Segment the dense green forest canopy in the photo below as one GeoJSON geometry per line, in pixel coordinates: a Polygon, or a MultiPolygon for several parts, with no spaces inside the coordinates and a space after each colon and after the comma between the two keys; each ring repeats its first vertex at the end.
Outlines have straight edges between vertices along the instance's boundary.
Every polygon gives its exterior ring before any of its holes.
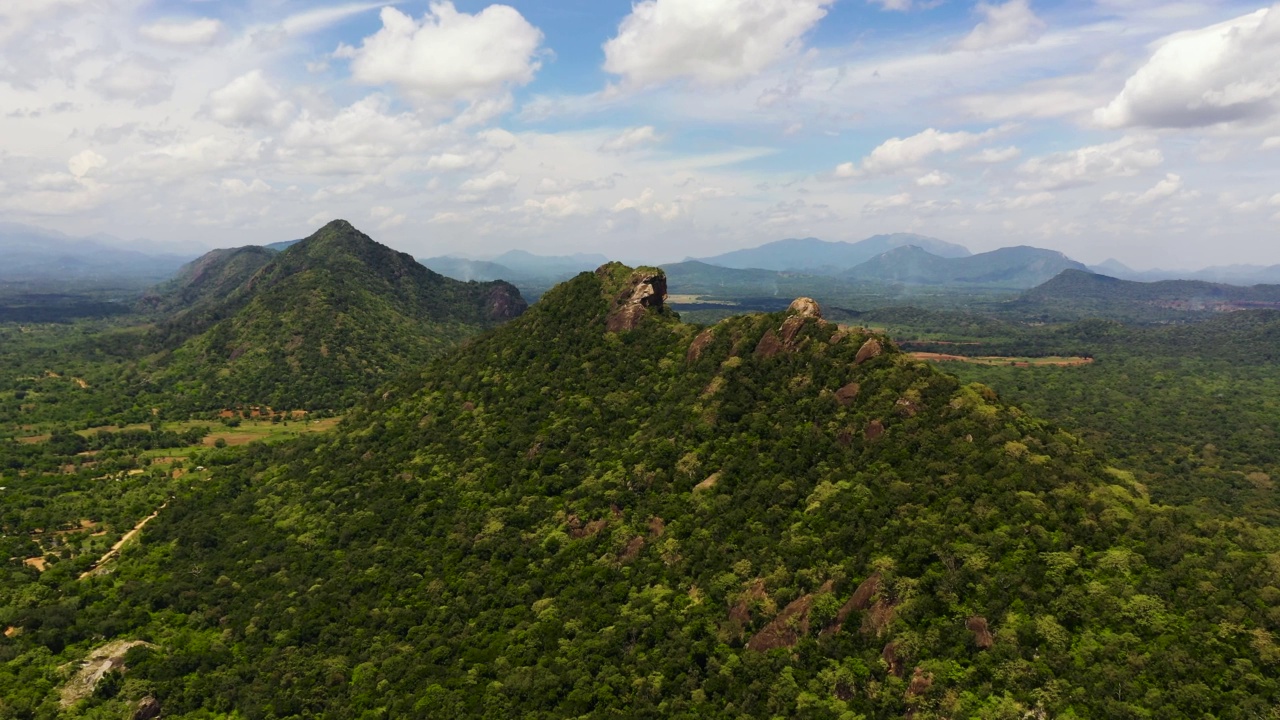
{"type": "Polygon", "coordinates": [[[127,712],[144,694],[158,698],[167,717],[805,717],[810,718],[1269,717],[1280,702],[1275,634],[1280,631],[1280,545],[1273,531],[1204,510],[1153,504],[1144,486],[1071,433],[1003,403],[985,385],[967,384],[901,352],[887,337],[822,321],[812,302],[701,327],[683,324],[660,302],[666,282],[659,271],[610,265],[551,290],[529,313],[375,392],[334,434],[205,458],[211,476],[181,488],[112,573],[77,581],[41,578],[0,603],[13,636],[0,639],[2,712],[15,717],[94,716],[127,712]],[[111,640],[148,642],[127,653],[128,674],[64,711],[57,706],[58,666],[111,640]]]}

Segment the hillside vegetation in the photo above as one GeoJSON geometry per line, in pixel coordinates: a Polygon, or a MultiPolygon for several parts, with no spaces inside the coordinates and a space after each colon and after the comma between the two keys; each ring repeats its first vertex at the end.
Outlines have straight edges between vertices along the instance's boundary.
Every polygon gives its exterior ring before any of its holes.
{"type": "Polygon", "coordinates": [[[153,360],[157,368],[152,382],[165,390],[167,404],[203,409],[253,403],[289,408],[334,408],[348,405],[378,384],[483,329],[520,314],[526,306],[517,289],[505,282],[460,282],[433,273],[405,254],[378,244],[344,221],[334,221],[313,235],[285,249],[251,272],[254,262],[239,262],[243,257],[261,260],[268,249],[246,248],[210,261],[208,271],[190,270],[167,293],[169,297],[190,297],[193,304],[161,323],[154,336],[167,349],[153,360]],[[241,281],[228,292],[222,278],[241,281]]]}
{"type": "Polygon", "coordinates": [[[0,681],[5,713],[19,717],[54,717],[60,665],[110,640],[146,640],[126,658],[127,680],[65,711],[69,717],[124,712],[147,693],[159,700],[167,717],[340,717],[934,718],[1269,717],[1280,701],[1275,633],[1280,631],[1280,544],[1273,533],[1246,523],[1150,503],[1144,488],[1064,431],[1001,403],[994,393],[912,360],[884,337],[823,322],[812,302],[797,301],[787,312],[734,318],[705,329],[680,323],[661,303],[666,283],[660,271],[609,265],[553,289],[531,311],[376,394],[334,433],[226,458],[207,481],[183,488],[111,574],[3,601],[12,628],[0,681]]]}

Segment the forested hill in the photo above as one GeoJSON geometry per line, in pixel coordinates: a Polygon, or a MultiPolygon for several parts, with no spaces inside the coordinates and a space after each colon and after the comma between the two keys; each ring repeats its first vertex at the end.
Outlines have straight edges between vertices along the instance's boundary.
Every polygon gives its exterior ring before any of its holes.
{"type": "Polygon", "coordinates": [[[108,713],[152,692],[170,717],[331,717],[940,718],[1267,717],[1280,701],[1275,633],[1280,631],[1280,545],[1265,529],[1148,503],[1143,490],[1062,431],[1000,403],[993,393],[910,359],[885,338],[823,322],[813,302],[799,300],[785,313],[737,317],[706,329],[682,324],[662,304],[662,272],[614,264],[562,284],[521,317],[428,365],[417,378],[384,387],[335,434],[250,453],[169,503],[113,574],[78,582],[57,599],[29,604],[8,619],[16,629],[0,689],[19,716],[52,706],[58,666],[109,640],[149,639],[156,647],[131,651],[125,690],[71,711],[108,713]]]}
{"type": "Polygon", "coordinates": [[[1018,300],[1008,303],[1006,310],[1014,310],[1025,316],[1039,314],[1049,320],[1065,320],[1106,317],[1146,321],[1182,320],[1219,313],[1249,309],[1280,309],[1280,285],[1258,285],[1246,287],[1192,280],[1165,280],[1153,282],[1128,281],[1076,270],[1065,270],[1047,282],[1024,293],[1018,300]]]}
{"type": "Polygon", "coordinates": [[[459,282],[431,272],[409,256],[377,243],[339,219],[252,269],[268,250],[248,247],[213,259],[185,274],[160,297],[190,298],[190,305],[159,325],[154,340],[167,349],[158,359],[157,383],[171,392],[173,403],[203,409],[256,403],[289,408],[330,408],[348,405],[381,382],[480,331],[516,316],[527,307],[518,290],[507,282],[459,282]],[[228,280],[241,281],[228,291],[228,280]]]}
{"type": "Polygon", "coordinates": [[[154,288],[141,299],[139,306],[145,311],[166,315],[190,312],[198,308],[224,304],[228,296],[242,287],[246,282],[271,261],[276,254],[275,250],[257,246],[246,246],[238,248],[213,250],[181,268],[176,277],[154,288]]]}

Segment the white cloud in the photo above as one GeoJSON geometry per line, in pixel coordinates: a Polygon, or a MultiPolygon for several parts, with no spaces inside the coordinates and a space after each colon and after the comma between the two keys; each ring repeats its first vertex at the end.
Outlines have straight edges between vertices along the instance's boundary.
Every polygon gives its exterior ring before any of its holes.
{"type": "Polygon", "coordinates": [[[910,204],[912,200],[912,196],[908,193],[902,193],[891,196],[880,198],[867,203],[863,209],[863,214],[868,215],[872,215],[892,209],[906,206],[910,204]]]}
{"type": "Polygon", "coordinates": [[[1007,162],[1017,158],[1021,155],[1021,150],[1013,146],[1002,148],[990,148],[986,149],[981,152],[969,157],[970,162],[986,164],[997,164],[1007,162]]]}
{"type": "Polygon", "coordinates": [[[1121,92],[1106,106],[1095,110],[1094,121],[1105,127],[1192,128],[1275,116],[1280,99],[1280,4],[1216,25],[1170,36],[1158,42],[1149,60],[1129,78],[1121,92]]]}
{"type": "Polygon", "coordinates": [[[1134,201],[1136,204],[1143,205],[1152,203],[1162,199],[1171,197],[1178,193],[1182,187],[1182,182],[1180,176],[1170,173],[1153,187],[1138,196],[1134,201]]]}
{"type": "Polygon", "coordinates": [[[1151,145],[1149,140],[1142,138],[1126,137],[1110,143],[1085,147],[1070,151],[1052,154],[1027,160],[1018,170],[1029,178],[1018,186],[1028,189],[1054,190],[1089,185],[1109,177],[1127,177],[1136,175],[1143,170],[1157,167],[1162,164],[1164,159],[1160,149],[1151,145]]]}
{"type": "Polygon", "coordinates": [[[837,177],[846,178],[868,175],[889,174],[914,167],[927,158],[938,153],[952,153],[980,143],[997,135],[1000,129],[994,129],[979,133],[961,132],[947,133],[931,128],[907,138],[891,138],[876,148],[857,167],[852,163],[843,163],[837,167],[835,173],[837,177]]]}
{"type": "Polygon", "coordinates": [[[209,116],[221,123],[232,126],[245,126],[256,125],[279,126],[287,122],[294,111],[293,105],[282,98],[280,92],[264,75],[261,70],[256,69],[233,80],[225,86],[210,93],[206,106],[209,116]]]}
{"type": "Polygon", "coordinates": [[[390,164],[409,158],[428,147],[439,137],[440,129],[424,126],[414,113],[391,113],[391,101],[384,96],[374,94],[342,109],[331,117],[319,117],[305,110],[283,133],[278,153],[281,159],[289,161],[291,171],[325,174],[336,173],[384,173],[390,164]]]}
{"type": "Polygon", "coordinates": [[[935,170],[927,174],[916,179],[916,184],[921,187],[944,187],[950,185],[953,181],[952,177],[939,171],[935,170]]]}
{"type": "Polygon", "coordinates": [[[378,230],[389,230],[403,225],[407,218],[406,214],[401,213],[388,217],[380,222],[378,225],[378,230]]]}
{"type": "Polygon", "coordinates": [[[1182,190],[1182,181],[1179,175],[1169,173],[1153,187],[1142,193],[1131,193],[1127,194],[1116,192],[1109,193],[1102,198],[1105,202],[1118,202],[1138,206],[1151,204],[1177,195],[1182,190]]]}
{"type": "MultiPolygon", "coordinates": [[[[364,84],[394,86],[423,105],[446,109],[460,101],[480,103],[506,93],[509,89],[532,81],[540,65],[537,54],[544,35],[516,10],[506,5],[492,5],[474,15],[458,12],[451,2],[433,2],[420,22],[391,7],[382,8],[381,17],[383,28],[365,39],[360,47],[341,46],[335,55],[351,60],[352,79],[364,84]]],[[[495,106],[487,105],[485,114],[492,116],[495,106]]],[[[509,101],[497,109],[504,112],[509,101]]]]}
{"type": "Polygon", "coordinates": [[[272,187],[260,179],[256,178],[250,183],[238,178],[228,178],[221,181],[220,186],[223,192],[233,197],[242,197],[250,194],[270,192],[272,187]]]}
{"type": "Polygon", "coordinates": [[[1046,191],[1040,192],[1010,197],[992,199],[978,204],[976,208],[979,212],[999,212],[1023,210],[1041,206],[1054,201],[1054,195],[1046,191]]]}
{"type": "Polygon", "coordinates": [[[517,176],[511,176],[501,169],[488,175],[472,178],[464,182],[459,188],[465,192],[479,194],[483,194],[515,187],[521,179],[517,176]]]}
{"type": "Polygon", "coordinates": [[[530,198],[525,201],[523,207],[528,210],[534,211],[546,217],[559,219],[588,213],[588,209],[583,203],[580,194],[576,192],[566,194],[550,196],[541,201],[530,198]]]}
{"type": "Polygon", "coordinates": [[[630,128],[608,139],[600,147],[601,151],[613,153],[624,153],[648,144],[657,143],[660,139],[653,126],[642,126],[630,128]]]}
{"type": "Polygon", "coordinates": [[[1274,136],[1264,139],[1260,145],[1260,149],[1265,150],[1273,150],[1280,149],[1280,136],[1274,136]]]}
{"type": "Polygon", "coordinates": [[[173,20],[161,21],[140,27],[138,32],[144,38],[158,42],[175,45],[209,45],[219,38],[222,30],[222,24],[218,19],[201,18],[193,20],[173,20]]]}
{"type": "Polygon", "coordinates": [[[290,15],[280,23],[280,27],[287,35],[296,37],[314,33],[332,26],[353,16],[375,9],[385,7],[389,4],[396,4],[394,0],[390,2],[376,2],[352,3],[314,9],[290,15]]]}
{"type": "Polygon", "coordinates": [[[130,56],[107,67],[90,85],[96,92],[111,100],[132,100],[136,106],[141,107],[157,104],[166,100],[171,96],[174,85],[172,78],[166,69],[155,61],[138,56],[130,56]]]}
{"type": "Polygon", "coordinates": [[[458,223],[465,222],[467,219],[465,215],[456,212],[448,211],[442,211],[435,214],[428,222],[430,224],[439,224],[458,223]]]}
{"type": "Polygon", "coordinates": [[[619,200],[612,208],[613,213],[620,213],[628,211],[638,212],[642,215],[654,216],[667,221],[675,220],[683,214],[685,207],[679,200],[668,204],[656,201],[656,194],[651,187],[646,187],[638,197],[619,200]]]}
{"type": "Polygon", "coordinates": [[[1012,0],[1002,5],[979,3],[977,10],[985,19],[957,44],[956,48],[965,51],[980,51],[1004,47],[1037,39],[1045,28],[1045,24],[1030,8],[1028,0],[1012,0]]]}
{"type": "Polygon", "coordinates": [[[103,167],[107,164],[107,159],[92,150],[86,149],[69,159],[68,164],[68,168],[70,172],[75,178],[79,179],[83,178],[95,169],[103,167]]]}
{"type": "Polygon", "coordinates": [[[904,12],[910,10],[913,4],[913,0],[867,0],[868,4],[876,4],[886,11],[893,11],[904,12]]]}
{"type": "Polygon", "coordinates": [[[632,12],[620,23],[616,37],[604,43],[605,71],[621,76],[629,83],[644,85],[682,78],[709,84],[732,82],[758,73],[779,60],[801,50],[803,36],[826,15],[826,8],[835,0],[643,0],[632,5],[632,12]]]}

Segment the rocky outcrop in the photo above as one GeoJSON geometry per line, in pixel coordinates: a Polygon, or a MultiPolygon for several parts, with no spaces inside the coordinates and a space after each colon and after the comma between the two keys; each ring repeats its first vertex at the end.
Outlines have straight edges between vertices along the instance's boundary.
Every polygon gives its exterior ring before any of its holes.
{"type": "Polygon", "coordinates": [[[881,658],[885,663],[890,673],[898,677],[902,677],[903,671],[903,661],[899,651],[900,651],[899,645],[895,642],[889,642],[884,648],[881,654],[881,658]]]}
{"type": "Polygon", "coordinates": [[[799,349],[805,340],[799,336],[802,330],[810,322],[825,324],[818,304],[810,298],[803,297],[795,299],[788,308],[786,318],[777,330],[769,329],[759,343],[755,351],[757,356],[768,358],[783,352],[793,352],[799,349]]]}
{"type": "Polygon", "coordinates": [[[884,350],[883,346],[876,338],[869,338],[859,350],[855,358],[855,363],[860,365],[883,354],[884,350]]]}
{"type": "Polygon", "coordinates": [[[757,357],[768,358],[774,357],[785,349],[785,345],[774,330],[771,329],[766,332],[757,345],[754,352],[757,357]]]}
{"type": "Polygon", "coordinates": [[[823,319],[820,307],[816,301],[811,298],[805,297],[795,298],[786,311],[788,315],[795,315],[805,318],[823,319]]]}
{"type": "Polygon", "coordinates": [[[160,717],[162,709],[158,700],[151,696],[147,696],[138,703],[132,716],[132,720],[153,720],[160,717]]]}
{"type": "MultiPolygon", "coordinates": [[[[667,296],[667,282],[665,274],[659,269],[640,269],[633,272],[621,291],[614,299],[613,305],[607,317],[607,328],[610,333],[636,329],[648,309],[662,308],[667,296]]],[[[606,265],[596,271],[598,275],[607,274],[609,266],[606,265]]]]}
{"type": "Polygon", "coordinates": [[[856,399],[860,392],[860,384],[856,382],[850,382],[835,392],[835,397],[841,406],[847,406],[852,403],[854,399],[856,399]]]}
{"type": "Polygon", "coordinates": [[[763,628],[748,641],[746,649],[761,652],[780,647],[790,648],[795,646],[801,638],[807,636],[810,630],[810,615],[813,604],[817,598],[832,593],[833,582],[828,581],[814,593],[803,595],[790,603],[763,628]]]}
{"type": "Polygon", "coordinates": [[[885,433],[885,428],[883,424],[880,420],[873,420],[868,423],[864,431],[864,434],[867,440],[874,441],[880,439],[885,433]]]}
{"type": "Polygon", "coordinates": [[[489,292],[485,302],[485,312],[488,319],[495,321],[504,321],[512,319],[524,313],[528,309],[528,305],[516,287],[504,282],[496,282],[489,292]]]}
{"type": "Polygon", "coordinates": [[[704,351],[714,340],[714,328],[707,328],[698,335],[691,344],[686,355],[686,361],[691,364],[699,359],[704,351]]]}
{"type": "Polygon", "coordinates": [[[881,578],[879,574],[875,573],[866,578],[858,587],[850,598],[837,614],[837,620],[842,623],[852,611],[864,611],[869,607],[872,599],[879,592],[881,578]]]}
{"type": "Polygon", "coordinates": [[[700,482],[693,488],[694,492],[704,491],[713,488],[720,481],[722,473],[718,472],[717,471],[700,482]]]}
{"type": "Polygon", "coordinates": [[[60,706],[66,708],[91,695],[98,682],[111,670],[128,670],[124,665],[124,657],[129,650],[137,646],[152,647],[156,646],[143,641],[116,640],[91,651],[71,678],[60,692],[60,706]]]}
{"type": "Polygon", "coordinates": [[[989,629],[987,620],[980,616],[971,616],[966,622],[966,628],[973,634],[975,645],[981,649],[989,649],[994,643],[994,638],[989,629]]]}

